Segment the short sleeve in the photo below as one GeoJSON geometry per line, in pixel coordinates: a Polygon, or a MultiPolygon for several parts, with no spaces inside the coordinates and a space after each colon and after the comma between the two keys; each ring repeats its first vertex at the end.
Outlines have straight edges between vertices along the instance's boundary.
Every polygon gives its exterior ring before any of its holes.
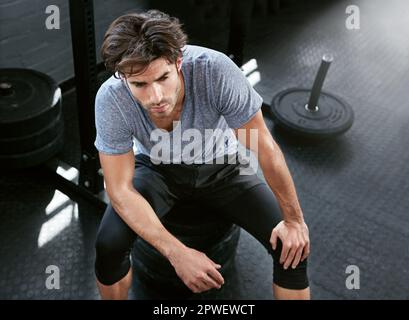
{"type": "Polygon", "coordinates": [[[108,87],[101,86],[97,93],[95,101],[95,115],[96,135],[96,139],[94,144],[98,151],[108,154],[123,154],[128,152],[133,149],[133,136],[132,131],[127,124],[113,95],[108,87]]]}
{"type": "Polygon", "coordinates": [[[251,85],[238,66],[229,58],[223,53],[216,55],[210,66],[210,84],[215,107],[224,117],[230,128],[235,129],[241,127],[251,119],[262,106],[262,98],[251,85]]]}

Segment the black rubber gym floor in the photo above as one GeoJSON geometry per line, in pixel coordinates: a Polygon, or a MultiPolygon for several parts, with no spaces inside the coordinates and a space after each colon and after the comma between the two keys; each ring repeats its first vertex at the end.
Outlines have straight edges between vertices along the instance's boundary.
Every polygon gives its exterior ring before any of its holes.
{"type": "MultiPolygon", "coordinates": [[[[311,87],[322,55],[331,52],[335,58],[324,85],[325,90],[341,96],[351,104],[355,113],[355,124],[345,135],[330,141],[309,143],[289,138],[282,132],[273,129],[273,123],[266,112],[265,120],[284,153],[295,183],[306,220],[310,229],[312,252],[309,262],[309,272],[313,299],[409,299],[409,183],[409,101],[409,3],[404,0],[383,1],[379,0],[357,0],[361,15],[359,30],[347,30],[345,25],[347,1],[320,1],[320,5],[289,6],[282,9],[278,15],[270,15],[254,20],[245,52],[245,60],[257,59],[262,80],[255,87],[269,104],[276,92],[289,87],[311,87]],[[358,266],[360,273],[359,289],[346,289],[347,269],[350,265],[358,266]]],[[[98,299],[93,270],[95,234],[102,212],[81,199],[72,200],[57,190],[35,170],[26,170],[21,172],[2,174],[0,200],[1,223],[0,228],[0,299],[98,299]],[[48,290],[45,285],[47,277],[46,269],[50,264],[59,267],[61,279],[59,290],[48,290]]],[[[214,293],[213,297],[233,299],[271,299],[272,262],[264,248],[242,230],[234,271],[221,292],[214,293]]],[[[60,158],[73,165],[78,165],[78,136],[76,132],[75,91],[64,96],[64,113],[66,125],[66,144],[60,158]]],[[[135,289],[130,298],[144,298],[143,293],[135,289]]],[[[198,298],[212,297],[209,293],[198,298]]]]}

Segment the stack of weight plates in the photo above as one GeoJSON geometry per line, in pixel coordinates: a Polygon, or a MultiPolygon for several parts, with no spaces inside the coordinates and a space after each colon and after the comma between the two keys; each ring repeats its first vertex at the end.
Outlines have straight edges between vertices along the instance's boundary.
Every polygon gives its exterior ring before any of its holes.
{"type": "MultiPolygon", "coordinates": [[[[240,235],[240,227],[221,219],[214,209],[209,208],[192,203],[182,203],[177,205],[163,218],[162,222],[166,229],[188,247],[204,252],[210,259],[223,266],[218,270],[225,278],[232,268],[240,235]]],[[[162,298],[186,298],[193,295],[189,288],[183,283],[177,275],[174,268],[166,258],[142,238],[138,237],[133,248],[132,253],[133,271],[140,285],[139,287],[133,286],[137,297],[162,298]]]]}
{"type": "Polygon", "coordinates": [[[31,167],[43,163],[60,151],[63,143],[63,123],[61,101],[61,90],[53,79],[46,75],[37,71],[26,69],[0,69],[0,164],[2,168],[22,168],[31,167]]]}

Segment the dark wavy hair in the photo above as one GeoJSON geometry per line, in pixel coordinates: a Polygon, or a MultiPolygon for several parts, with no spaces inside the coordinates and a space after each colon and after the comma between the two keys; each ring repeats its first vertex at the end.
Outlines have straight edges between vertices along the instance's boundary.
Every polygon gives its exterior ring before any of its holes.
{"type": "Polygon", "coordinates": [[[108,71],[121,75],[130,74],[139,74],[143,72],[153,60],[163,57],[170,63],[175,63],[178,57],[182,56],[182,48],[187,44],[187,36],[182,29],[182,25],[176,17],[170,17],[169,15],[157,10],[151,10],[141,13],[131,13],[120,16],[112,22],[105,34],[101,50],[101,56],[108,71]]]}

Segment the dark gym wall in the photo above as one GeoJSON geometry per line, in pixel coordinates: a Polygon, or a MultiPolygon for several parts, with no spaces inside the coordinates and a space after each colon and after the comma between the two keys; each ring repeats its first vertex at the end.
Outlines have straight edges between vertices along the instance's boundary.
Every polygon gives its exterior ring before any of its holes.
{"type": "MultiPolygon", "coordinates": [[[[230,27],[230,10],[232,1],[228,0],[221,1],[213,0],[181,0],[175,1],[149,0],[149,6],[160,10],[179,18],[189,38],[189,43],[200,45],[215,49],[223,52],[227,52],[227,46],[230,27]]],[[[238,0],[241,1],[250,1],[248,0],[238,0]]]]}
{"type": "MultiPolygon", "coordinates": [[[[0,0],[0,68],[12,67],[21,68],[31,68],[45,73],[51,76],[59,83],[73,77],[74,73],[71,40],[71,34],[69,16],[69,0],[0,0]],[[45,21],[48,15],[45,11],[48,5],[55,5],[59,7],[60,13],[60,30],[46,30],[45,21]]],[[[146,0],[94,0],[95,31],[97,50],[99,49],[104,33],[111,22],[120,15],[126,12],[144,8],[146,0]]],[[[97,56],[100,62],[99,53],[97,56]]]]}
{"type": "MultiPolygon", "coordinates": [[[[69,12],[69,0],[0,0],[0,68],[30,68],[46,73],[59,83],[74,77],[69,12]],[[60,30],[46,30],[45,22],[48,15],[45,8],[50,5],[57,5],[60,11],[60,30]]],[[[127,12],[155,8],[176,16],[181,20],[189,36],[189,43],[203,45],[223,52],[227,51],[229,31],[230,5],[239,1],[254,1],[254,13],[264,15],[268,9],[268,4],[274,0],[236,0],[232,1],[202,0],[179,0],[175,2],[163,0],[94,0],[95,34],[98,63],[100,60],[99,49],[105,32],[110,23],[117,17],[127,12]]]]}

